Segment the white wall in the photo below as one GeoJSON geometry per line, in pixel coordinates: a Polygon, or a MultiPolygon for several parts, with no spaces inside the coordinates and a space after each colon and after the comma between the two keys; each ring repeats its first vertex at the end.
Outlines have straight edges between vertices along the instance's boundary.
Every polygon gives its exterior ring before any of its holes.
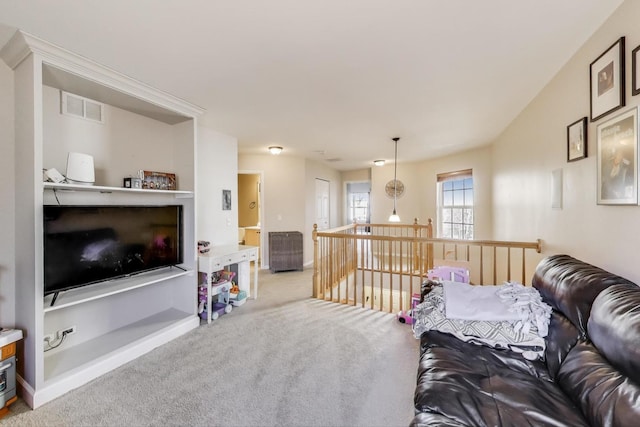
{"type": "MultiPolygon", "coordinates": [[[[306,186],[305,159],[299,157],[289,156],[284,153],[277,156],[269,154],[257,155],[242,154],[238,156],[238,170],[248,170],[256,172],[263,172],[264,179],[262,183],[263,198],[264,202],[262,207],[264,221],[261,226],[262,241],[264,245],[264,255],[263,266],[268,266],[268,233],[274,231],[301,231],[306,237],[306,186]]],[[[305,260],[313,256],[304,252],[305,260]]],[[[234,179],[238,179],[234,174],[234,179]]]]}
{"type": "MultiPolygon", "coordinates": [[[[492,209],[492,158],[493,152],[491,146],[486,146],[453,155],[425,161],[398,164],[397,175],[399,180],[405,184],[405,192],[397,201],[397,211],[402,223],[413,223],[416,217],[420,224],[426,224],[430,217],[434,222],[434,235],[436,231],[437,211],[437,174],[467,169],[473,169],[474,185],[474,234],[476,239],[491,239],[493,234],[492,209]]],[[[372,223],[386,223],[393,209],[393,199],[388,197],[385,192],[385,184],[393,178],[393,164],[380,167],[371,168],[372,184],[372,223]]]]}
{"type": "Polygon", "coordinates": [[[54,167],[64,175],[66,170],[66,165],[68,152],[79,152],[92,155],[94,159],[96,185],[122,187],[124,177],[134,176],[138,169],[167,172],[177,172],[178,187],[182,190],[191,190],[191,179],[185,178],[181,183],[179,170],[176,170],[176,157],[173,152],[175,139],[174,126],[106,104],[103,110],[104,123],[99,123],[71,116],[60,114],[60,90],[47,86],[43,86],[44,150],[43,156],[45,169],[54,167]]]}
{"type": "Polygon", "coordinates": [[[493,169],[492,162],[493,151],[490,145],[450,156],[443,157],[435,160],[420,162],[418,168],[419,181],[424,184],[420,197],[421,204],[418,217],[420,223],[426,223],[430,217],[434,222],[434,234],[436,233],[437,209],[437,178],[438,174],[468,169],[472,169],[474,182],[474,239],[491,239],[493,235],[492,208],[492,194],[493,190],[492,173],[493,169]]]}
{"type": "Polygon", "coordinates": [[[626,277],[640,283],[640,271],[637,267],[640,236],[640,206],[602,206],[596,204],[596,126],[619,113],[636,107],[640,102],[640,97],[631,95],[631,51],[640,44],[640,27],[637,22],[640,15],[640,1],[626,1],[574,56],[567,63],[556,76],[495,142],[493,149],[494,162],[493,223],[495,237],[499,239],[528,240],[542,237],[544,254],[566,253],[626,277]],[[566,160],[566,126],[584,116],[589,116],[589,65],[621,36],[626,36],[626,107],[588,125],[588,158],[569,163],[566,160]],[[551,171],[562,168],[563,174],[563,208],[558,210],[551,209],[551,171]]]}
{"type": "MultiPolygon", "coordinates": [[[[412,224],[415,218],[420,218],[421,208],[421,201],[424,196],[423,192],[427,183],[423,182],[420,176],[421,163],[415,162],[397,164],[397,179],[403,183],[405,187],[405,192],[396,200],[396,210],[403,224],[412,224]]],[[[394,165],[388,163],[384,166],[380,167],[375,167],[371,169],[371,222],[379,224],[386,223],[393,210],[393,198],[387,196],[385,189],[385,185],[390,181],[394,179],[394,165]]]]}
{"type": "Polygon", "coordinates": [[[237,244],[238,231],[237,148],[237,139],[205,127],[199,126],[198,132],[196,156],[197,166],[196,212],[197,228],[197,240],[208,240],[213,245],[237,244]],[[232,210],[222,210],[222,189],[231,190],[232,198],[232,210]]]}
{"type": "Polygon", "coordinates": [[[14,162],[14,86],[13,71],[0,60],[0,154],[0,196],[2,200],[0,206],[0,327],[15,327],[15,256],[14,252],[15,244],[15,218],[14,199],[15,193],[14,162]]]}

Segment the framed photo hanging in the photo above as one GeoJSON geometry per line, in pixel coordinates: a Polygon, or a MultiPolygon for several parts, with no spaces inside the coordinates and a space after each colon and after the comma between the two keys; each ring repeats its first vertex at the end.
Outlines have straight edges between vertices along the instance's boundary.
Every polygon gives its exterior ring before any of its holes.
{"type": "Polygon", "coordinates": [[[567,127],[567,161],[570,162],[586,158],[587,156],[587,117],[584,117],[573,123],[567,127]]]}
{"type": "Polygon", "coordinates": [[[638,108],[636,107],[604,122],[597,126],[597,203],[607,205],[632,205],[638,203],[638,108]]]}
{"type": "Polygon", "coordinates": [[[222,210],[231,210],[232,208],[231,194],[231,190],[222,190],[222,210]]]}
{"type": "Polygon", "coordinates": [[[640,63],[639,65],[640,57],[640,45],[632,51],[632,95],[636,95],[640,94],[640,63]]]}
{"type": "Polygon", "coordinates": [[[618,109],[625,105],[625,69],[624,56],[625,38],[621,37],[590,65],[590,98],[591,120],[593,122],[618,109]]]}

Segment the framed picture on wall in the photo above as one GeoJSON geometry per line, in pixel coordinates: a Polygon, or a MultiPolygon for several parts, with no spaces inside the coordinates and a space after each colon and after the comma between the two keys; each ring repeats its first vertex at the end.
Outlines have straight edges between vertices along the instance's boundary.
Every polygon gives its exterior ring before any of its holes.
{"type": "Polygon", "coordinates": [[[610,47],[594,61],[590,64],[590,96],[591,122],[595,121],[616,110],[625,106],[625,65],[624,56],[625,38],[621,37],[610,47]]]}
{"type": "Polygon", "coordinates": [[[587,156],[587,117],[583,117],[567,127],[567,161],[570,162],[586,158],[587,156]]]}
{"type": "Polygon", "coordinates": [[[222,190],[222,210],[231,210],[232,206],[231,197],[231,190],[222,190]]]}
{"type": "Polygon", "coordinates": [[[632,51],[632,95],[636,95],[640,94],[640,64],[637,63],[640,59],[640,45],[632,51]]]}
{"type": "Polygon", "coordinates": [[[638,203],[638,190],[637,186],[638,172],[638,108],[636,107],[597,125],[597,204],[629,205],[638,203]]]}

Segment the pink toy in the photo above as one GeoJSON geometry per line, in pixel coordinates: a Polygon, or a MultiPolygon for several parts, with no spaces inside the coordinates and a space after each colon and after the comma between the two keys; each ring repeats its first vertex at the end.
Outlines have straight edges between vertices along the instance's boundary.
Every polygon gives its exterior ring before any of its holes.
{"type": "Polygon", "coordinates": [[[397,314],[397,318],[400,323],[407,324],[413,324],[414,320],[412,316],[412,312],[415,307],[420,303],[420,294],[412,294],[411,310],[405,310],[401,311],[397,314]]]}
{"type": "Polygon", "coordinates": [[[433,280],[447,280],[464,283],[469,283],[469,272],[467,269],[460,267],[442,266],[438,266],[428,271],[427,278],[433,280]]]}

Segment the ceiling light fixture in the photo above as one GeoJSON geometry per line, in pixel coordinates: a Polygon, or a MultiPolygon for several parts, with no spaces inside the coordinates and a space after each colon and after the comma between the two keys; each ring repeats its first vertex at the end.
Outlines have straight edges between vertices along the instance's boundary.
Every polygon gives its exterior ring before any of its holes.
{"type": "Polygon", "coordinates": [[[271,146],[267,148],[269,149],[269,150],[272,155],[278,155],[282,152],[283,148],[284,147],[278,146],[271,146]]]}
{"type": "Polygon", "coordinates": [[[374,160],[373,162],[375,166],[384,166],[385,162],[385,160],[374,160]]]}
{"type": "Polygon", "coordinates": [[[395,142],[394,168],[394,186],[393,211],[388,220],[390,222],[396,223],[400,222],[400,218],[396,212],[397,186],[398,183],[397,178],[397,144],[400,137],[396,137],[391,139],[395,142]]]}

